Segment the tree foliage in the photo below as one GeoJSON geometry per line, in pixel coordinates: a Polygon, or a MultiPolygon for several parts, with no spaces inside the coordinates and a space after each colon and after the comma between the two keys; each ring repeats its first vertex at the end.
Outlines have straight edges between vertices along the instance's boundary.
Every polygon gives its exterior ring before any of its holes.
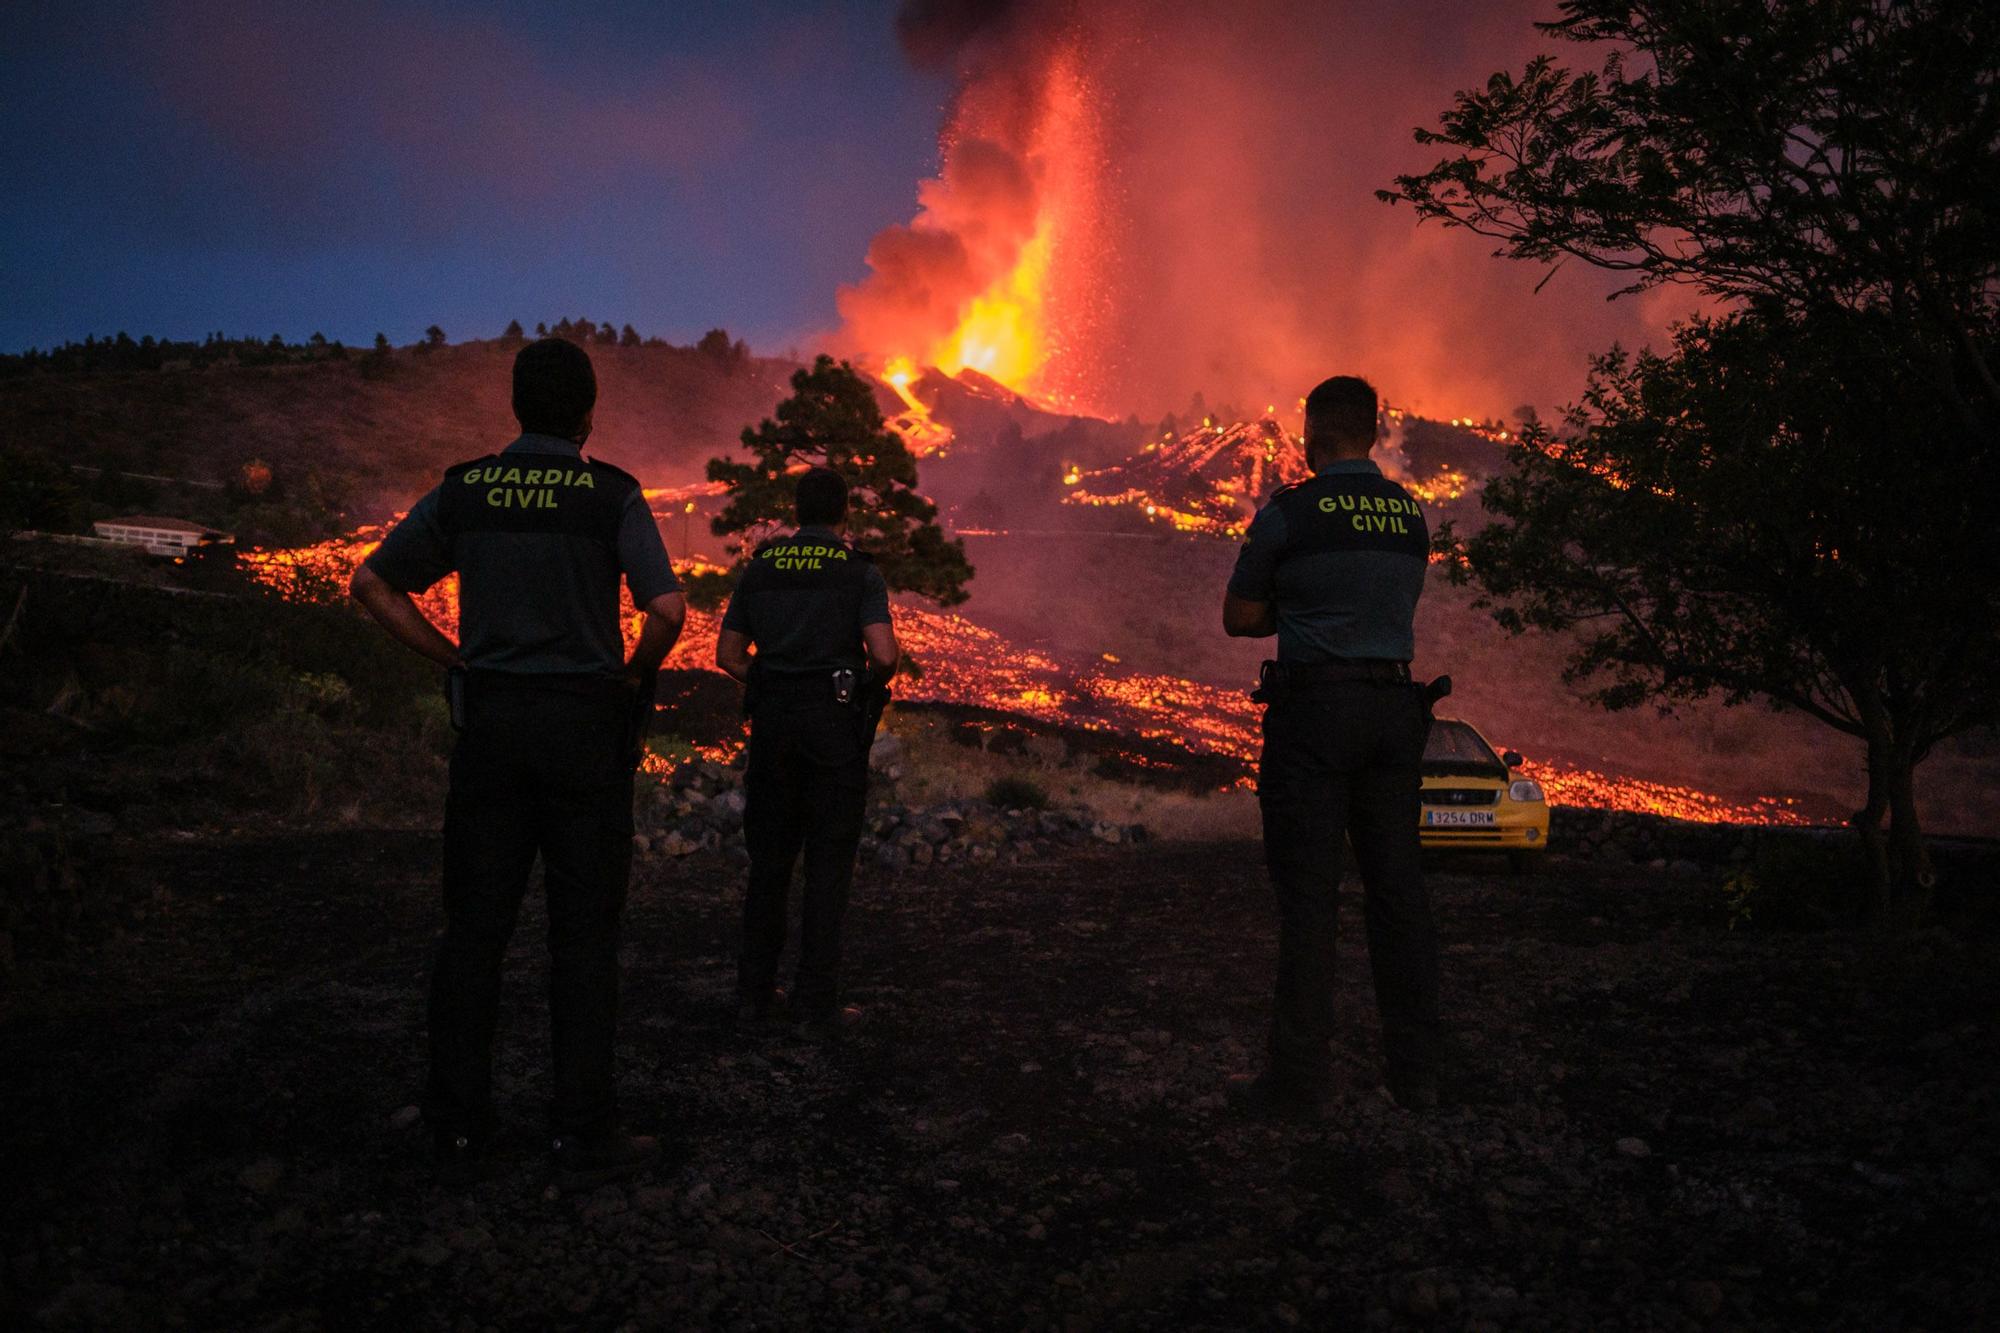
{"type": "Polygon", "coordinates": [[[718,603],[758,541],[791,521],[795,476],[809,466],[826,465],[843,473],[851,490],[847,533],[858,547],[873,557],[891,589],[914,592],[946,607],[964,602],[973,572],[960,539],[947,538],[936,522],[937,506],[917,491],[917,464],[899,435],[885,427],[871,384],[847,364],[823,355],[791,377],[793,394],[778,405],[773,415],[741,435],[750,459],[716,458],[707,463],[708,479],[725,484],[730,499],[710,525],[716,534],[731,539],[727,547],[734,560],[728,576],[690,581],[690,593],[698,602],[718,603]]]}
{"type": "Polygon", "coordinates": [[[1869,800],[1855,819],[1876,855],[1880,887],[1917,888],[1929,882],[1914,794],[1914,769],[1937,742],[2000,713],[2000,633],[1987,518],[2000,502],[1994,443],[2000,400],[2000,10],[1928,0],[1679,0],[1642,4],[1567,0],[1550,36],[1611,47],[1599,71],[1575,73],[1545,56],[1460,98],[1418,141],[1452,151],[1427,173],[1400,177],[1384,197],[1500,242],[1499,255],[1554,265],[1570,258],[1630,276],[1626,290],[1687,283],[1717,301],[1724,313],[1681,326],[1667,355],[1600,357],[1583,400],[1556,431],[1532,425],[1483,500],[1495,522],[1451,548],[1508,629],[1583,630],[1569,670],[1613,707],[1721,692],[1731,703],[1762,696],[1866,740],[1869,800]]]}

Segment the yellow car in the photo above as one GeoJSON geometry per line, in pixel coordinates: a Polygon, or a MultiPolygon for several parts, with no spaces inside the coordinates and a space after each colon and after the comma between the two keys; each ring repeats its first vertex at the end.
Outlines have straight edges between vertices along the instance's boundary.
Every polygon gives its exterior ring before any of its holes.
{"type": "Polygon", "coordinates": [[[1438,718],[1432,726],[1422,765],[1421,844],[1427,849],[1472,849],[1505,851],[1514,870],[1526,870],[1547,848],[1550,815],[1543,789],[1534,780],[1514,776],[1512,770],[1524,761],[1518,753],[1497,754],[1476,728],[1460,720],[1438,718]]]}

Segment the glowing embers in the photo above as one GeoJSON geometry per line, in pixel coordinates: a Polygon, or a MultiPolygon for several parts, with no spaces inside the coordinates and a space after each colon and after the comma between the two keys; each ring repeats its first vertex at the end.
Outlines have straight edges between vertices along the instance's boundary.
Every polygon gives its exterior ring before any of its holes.
{"type": "Polygon", "coordinates": [[[1436,472],[1427,478],[1409,480],[1404,483],[1410,494],[1426,504],[1442,504],[1465,496],[1469,483],[1468,474],[1447,465],[1441,465],[1436,472]]]}
{"type": "Polygon", "coordinates": [[[1225,537],[1240,537],[1257,508],[1274,490],[1307,477],[1301,444],[1272,417],[1225,425],[1206,418],[1199,428],[1151,442],[1126,462],[1084,474],[1071,467],[1064,475],[1066,505],[1119,508],[1178,531],[1225,537]]]}

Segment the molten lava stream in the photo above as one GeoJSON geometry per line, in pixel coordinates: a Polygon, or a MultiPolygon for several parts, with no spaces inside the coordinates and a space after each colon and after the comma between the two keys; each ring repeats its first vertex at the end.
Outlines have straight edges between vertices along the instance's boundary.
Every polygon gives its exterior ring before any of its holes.
{"type": "MultiPolygon", "coordinates": [[[[1053,724],[1181,744],[1192,754],[1220,755],[1240,761],[1247,781],[1260,747],[1259,707],[1241,690],[1126,669],[1097,660],[1076,666],[1013,642],[959,615],[902,605],[897,610],[898,635],[923,675],[898,681],[901,698],[983,707],[1053,724]]],[[[1740,802],[1680,785],[1629,778],[1557,763],[1534,763],[1521,770],[1542,784],[1552,804],[1641,812],[1700,822],[1803,824],[1813,822],[1795,801],[1769,797],[1740,802]]],[[[370,525],[342,538],[291,550],[253,550],[240,557],[253,577],[286,598],[319,600],[342,595],[353,570],[378,544],[384,528],[370,525]]],[[[712,670],[719,614],[691,609],[683,635],[665,663],[671,669],[712,670]]],[[[457,581],[451,575],[417,599],[425,612],[447,635],[457,635],[457,581]]],[[[641,616],[624,594],[624,628],[628,650],[637,637],[641,616]]],[[[707,756],[727,761],[741,745],[704,748],[707,756]]],[[[662,771],[665,761],[649,756],[648,771],[662,771]]]]}

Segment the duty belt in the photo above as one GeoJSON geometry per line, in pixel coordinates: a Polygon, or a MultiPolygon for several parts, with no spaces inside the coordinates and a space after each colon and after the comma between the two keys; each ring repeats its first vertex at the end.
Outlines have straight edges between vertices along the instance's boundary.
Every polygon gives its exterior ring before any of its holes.
{"type": "Polygon", "coordinates": [[[601,673],[557,672],[522,672],[477,668],[464,670],[465,681],[476,692],[502,692],[525,691],[561,693],[593,698],[623,698],[628,688],[620,676],[601,673]]]}
{"type": "Polygon", "coordinates": [[[1383,684],[1408,684],[1412,679],[1408,662],[1388,659],[1341,659],[1309,663],[1265,661],[1260,668],[1260,681],[1263,685],[1286,689],[1337,683],[1360,682],[1383,684]]]}

